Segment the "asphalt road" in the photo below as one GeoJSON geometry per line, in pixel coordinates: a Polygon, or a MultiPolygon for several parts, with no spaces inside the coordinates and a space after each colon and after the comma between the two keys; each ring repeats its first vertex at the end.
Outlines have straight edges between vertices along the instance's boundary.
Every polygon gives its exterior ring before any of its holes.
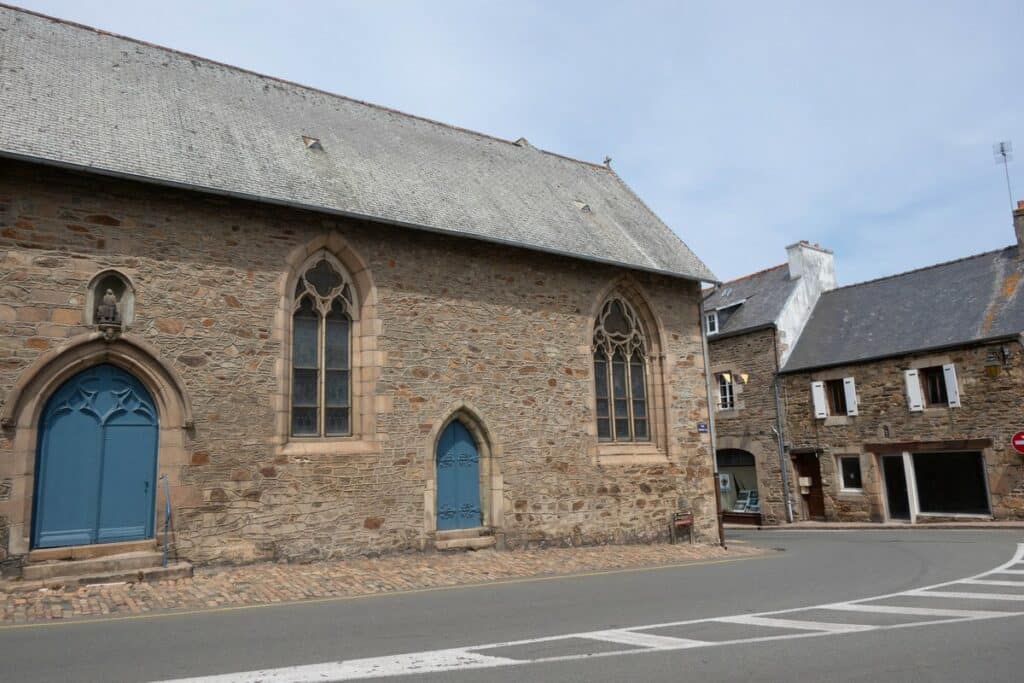
{"type": "Polygon", "coordinates": [[[850,633],[832,623],[830,633],[759,625],[745,615],[855,600],[896,593],[977,575],[1009,561],[1024,538],[1020,531],[909,530],[905,531],[732,531],[733,539],[782,550],[759,558],[722,563],[543,580],[216,612],[168,613],[141,618],[73,621],[0,629],[0,679],[7,681],[151,681],[250,671],[297,667],[329,662],[419,653],[438,658],[431,651],[528,640],[528,644],[484,649],[482,660],[493,656],[514,665],[466,670],[451,669],[399,680],[466,681],[669,681],[692,680],[976,681],[1019,680],[1024,669],[1024,616],[1003,616],[1024,610],[1024,568],[1022,561],[1005,574],[988,575],[1002,585],[955,586],[936,590],[998,593],[1002,599],[907,596],[889,597],[886,609],[974,610],[971,614],[997,616],[894,629],[892,624],[929,618],[892,614],[801,612],[768,617],[867,624],[887,627],[850,633]],[[705,620],[739,615],[740,624],[714,622],[642,631],[637,627],[689,620],[705,620]],[[539,638],[598,631],[605,640],[573,638],[534,642],[539,638]],[[766,638],[777,639],[704,647],[708,640],[766,638]],[[624,635],[646,644],[631,654],[621,654],[624,635]]]}

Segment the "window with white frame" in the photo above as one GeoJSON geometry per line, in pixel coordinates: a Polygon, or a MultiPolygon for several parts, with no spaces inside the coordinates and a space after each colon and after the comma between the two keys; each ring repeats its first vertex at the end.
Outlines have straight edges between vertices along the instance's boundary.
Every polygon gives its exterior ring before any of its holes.
{"type": "Polygon", "coordinates": [[[705,314],[706,327],[706,331],[709,335],[718,333],[719,327],[719,323],[717,310],[705,314]]]}
{"type": "Polygon", "coordinates": [[[863,487],[860,459],[860,455],[840,455],[838,459],[841,488],[842,491],[861,491],[863,487]]]}
{"type": "Polygon", "coordinates": [[[727,410],[735,408],[735,399],[733,379],[731,372],[722,372],[715,375],[717,383],[718,393],[718,410],[727,410]]]}
{"type": "Polygon", "coordinates": [[[352,289],[338,267],[325,258],[315,262],[299,277],[294,293],[292,324],[291,373],[291,435],[299,437],[346,436],[351,434],[351,371],[352,289]]]}

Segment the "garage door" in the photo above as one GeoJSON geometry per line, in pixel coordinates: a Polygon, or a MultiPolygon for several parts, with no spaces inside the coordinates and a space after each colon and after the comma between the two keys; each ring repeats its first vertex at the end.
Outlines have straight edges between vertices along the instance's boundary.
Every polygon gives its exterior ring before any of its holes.
{"type": "Polygon", "coordinates": [[[978,452],[930,452],[913,454],[914,468],[920,511],[924,513],[969,514],[990,514],[982,455],[978,452]]]}

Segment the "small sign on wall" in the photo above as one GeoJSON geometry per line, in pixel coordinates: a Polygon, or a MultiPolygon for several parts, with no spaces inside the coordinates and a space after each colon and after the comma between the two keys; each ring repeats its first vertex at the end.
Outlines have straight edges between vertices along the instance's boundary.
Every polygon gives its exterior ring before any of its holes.
{"type": "Polygon", "coordinates": [[[718,475],[719,479],[719,483],[720,491],[727,492],[731,490],[731,475],[721,473],[718,475]]]}
{"type": "Polygon", "coordinates": [[[1019,453],[1024,454],[1024,431],[1020,431],[1011,436],[1011,444],[1014,449],[1019,453]]]}
{"type": "Polygon", "coordinates": [[[697,423],[697,427],[698,433],[708,433],[708,426],[706,422],[701,421],[697,423]]]}

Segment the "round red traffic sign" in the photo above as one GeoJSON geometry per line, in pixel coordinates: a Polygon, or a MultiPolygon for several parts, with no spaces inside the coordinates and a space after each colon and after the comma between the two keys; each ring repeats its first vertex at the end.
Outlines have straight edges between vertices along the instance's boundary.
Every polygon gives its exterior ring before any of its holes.
{"type": "Polygon", "coordinates": [[[1020,431],[1011,436],[1011,444],[1016,451],[1020,453],[1024,454],[1024,431],[1020,431]]]}

